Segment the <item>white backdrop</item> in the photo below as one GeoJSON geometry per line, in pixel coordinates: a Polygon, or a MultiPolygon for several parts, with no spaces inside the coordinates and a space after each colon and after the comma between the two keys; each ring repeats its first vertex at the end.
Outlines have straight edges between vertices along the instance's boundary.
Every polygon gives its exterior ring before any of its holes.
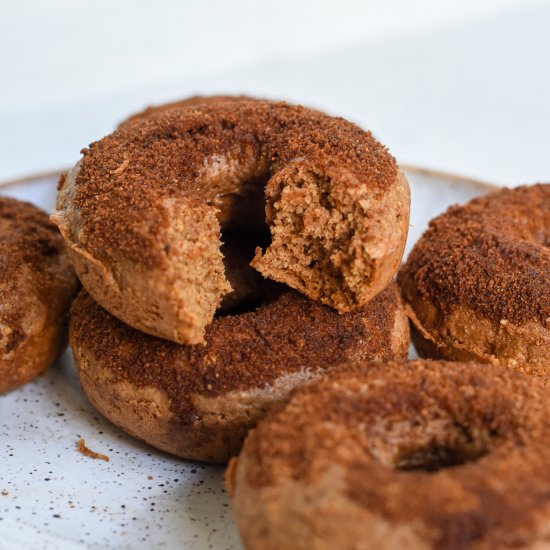
{"type": "Polygon", "coordinates": [[[0,0],[0,180],[73,164],[83,146],[109,132],[120,119],[145,105],[197,93],[243,92],[304,103],[346,116],[373,130],[400,161],[451,171],[503,184],[550,180],[550,2],[542,0],[418,0],[258,1],[82,0],[0,0]]]}

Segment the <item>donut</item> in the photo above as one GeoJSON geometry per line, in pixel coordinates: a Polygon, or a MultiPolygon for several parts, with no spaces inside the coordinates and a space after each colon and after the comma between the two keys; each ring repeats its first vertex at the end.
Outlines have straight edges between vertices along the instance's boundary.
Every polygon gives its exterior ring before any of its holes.
{"type": "Polygon", "coordinates": [[[546,387],[540,380],[506,368],[474,363],[431,362],[427,361],[372,363],[336,369],[295,392],[289,401],[271,412],[247,437],[239,457],[231,461],[225,477],[243,544],[249,550],[293,549],[391,550],[548,548],[550,537],[550,409],[546,387]]]}
{"type": "Polygon", "coordinates": [[[550,381],[550,183],[501,190],[473,200],[465,205],[452,207],[431,222],[428,229],[414,247],[400,273],[398,279],[414,329],[413,336],[416,349],[422,357],[467,361],[471,360],[514,368],[550,381]]]}
{"type": "Polygon", "coordinates": [[[359,309],[389,284],[401,260],[408,228],[410,196],[407,182],[390,153],[369,134],[351,123],[304,107],[258,100],[204,102],[193,107],[159,110],[125,125],[83,151],[83,157],[60,183],[56,213],[52,217],[66,240],[74,266],[84,286],[99,304],[125,323],[151,335],[186,344],[204,343],[205,331],[221,301],[232,290],[224,272],[220,232],[269,230],[270,241],[266,247],[258,246],[251,265],[264,276],[286,284],[313,299],[345,313],[359,309]]]}
{"type": "Polygon", "coordinates": [[[122,323],[102,308],[83,289],[72,306],[70,341],[82,388],[93,405],[112,422],[133,436],[157,448],[187,459],[223,463],[238,452],[248,429],[270,408],[287,397],[291,389],[318,376],[331,366],[351,360],[384,359],[406,356],[409,342],[408,321],[404,314],[396,285],[392,285],[358,311],[342,314],[311,300],[292,290],[286,289],[254,310],[235,315],[217,316],[207,328],[205,345],[180,345],[142,333],[122,323]]]}
{"type": "Polygon", "coordinates": [[[48,215],[31,204],[6,197],[0,197],[0,394],[11,390],[33,379],[54,362],[66,346],[68,313],[71,301],[78,289],[77,279],[70,265],[63,240],[54,226],[49,222],[48,215]]]}

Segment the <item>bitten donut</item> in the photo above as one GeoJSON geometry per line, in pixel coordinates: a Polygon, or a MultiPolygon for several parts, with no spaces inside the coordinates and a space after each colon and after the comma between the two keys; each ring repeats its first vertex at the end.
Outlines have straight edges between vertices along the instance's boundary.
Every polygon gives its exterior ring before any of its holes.
{"type": "Polygon", "coordinates": [[[550,406],[545,385],[537,379],[500,367],[427,361],[393,362],[373,363],[331,372],[295,392],[289,402],[269,414],[248,436],[239,457],[231,462],[226,477],[234,513],[245,546],[249,550],[307,550],[484,549],[545,549],[550,545],[550,406]]]}
{"type": "Polygon", "coordinates": [[[84,286],[101,305],[124,322],[146,333],[180,343],[201,343],[220,301],[231,289],[223,270],[220,231],[269,228],[270,241],[265,248],[258,246],[252,266],[265,276],[288,285],[314,299],[344,312],[357,310],[388,285],[400,264],[408,228],[410,198],[408,184],[389,152],[370,135],[350,122],[302,107],[264,101],[240,101],[207,102],[190,107],[159,110],[125,125],[83,151],[83,157],[60,184],[56,214],[52,217],[67,241],[73,263],[84,286]]]}
{"type": "Polygon", "coordinates": [[[406,356],[408,348],[408,322],[403,312],[397,287],[393,285],[357,311],[340,315],[335,311],[288,289],[256,310],[232,316],[218,317],[207,327],[205,345],[180,345],[149,336],[127,326],[105,311],[83,290],[72,306],[70,340],[82,387],[93,405],[111,421],[132,435],[162,450],[190,459],[212,462],[223,462],[238,452],[248,429],[270,408],[287,397],[291,389],[319,375],[331,366],[351,360],[384,359],[406,356]]]}
{"type": "Polygon", "coordinates": [[[550,381],[550,183],[502,190],[474,200],[463,206],[455,206],[431,222],[429,228],[414,247],[398,278],[414,328],[413,339],[420,356],[458,360],[473,360],[515,368],[550,381]]]}
{"type": "Polygon", "coordinates": [[[63,240],[44,212],[28,203],[5,197],[0,197],[0,394],[13,389],[31,380],[53,363],[66,346],[67,334],[67,320],[70,303],[78,288],[78,282],[69,262],[63,240]]]}

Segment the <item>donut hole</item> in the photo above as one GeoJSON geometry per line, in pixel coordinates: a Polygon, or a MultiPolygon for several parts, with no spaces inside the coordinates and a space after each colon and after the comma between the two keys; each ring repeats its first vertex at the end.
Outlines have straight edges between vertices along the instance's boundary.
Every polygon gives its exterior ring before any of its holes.
{"type": "Polygon", "coordinates": [[[284,286],[265,278],[249,265],[254,255],[257,246],[267,247],[269,243],[269,235],[267,231],[257,232],[222,231],[222,245],[221,250],[224,257],[225,275],[232,288],[231,292],[223,297],[222,302],[216,313],[215,317],[222,317],[228,315],[237,315],[247,312],[253,311],[266,304],[279,295],[284,286]]]}
{"type": "Polygon", "coordinates": [[[439,436],[428,438],[419,445],[412,442],[399,450],[393,458],[393,467],[398,470],[407,471],[419,471],[435,472],[446,468],[450,468],[477,461],[488,453],[490,448],[490,438],[485,430],[475,429],[475,430],[459,425],[454,425],[445,436],[439,436]]]}
{"type": "Polygon", "coordinates": [[[442,444],[433,443],[422,448],[408,450],[399,456],[395,464],[395,469],[406,471],[416,471],[421,470],[431,472],[435,472],[447,468],[463,465],[470,462],[474,462],[487,454],[488,448],[481,446],[450,446],[442,444]]]}
{"type": "Polygon", "coordinates": [[[266,278],[250,265],[257,251],[264,251],[271,245],[271,234],[265,217],[266,207],[265,186],[270,176],[265,162],[247,163],[233,170],[228,169],[228,161],[221,162],[225,168],[224,177],[218,174],[209,180],[210,192],[215,191],[215,197],[208,201],[209,206],[214,206],[220,227],[221,239],[221,249],[226,279],[233,289],[223,296],[221,303],[215,313],[215,317],[222,317],[228,315],[238,315],[255,310],[271,301],[273,297],[278,296],[284,286],[266,278]]]}
{"type": "Polygon", "coordinates": [[[216,208],[218,220],[222,229],[222,233],[239,232],[243,231],[269,235],[268,228],[265,217],[266,208],[265,187],[270,175],[266,172],[261,174],[249,175],[241,182],[236,183],[231,179],[226,183],[227,187],[219,187],[215,198],[207,202],[216,208]]]}

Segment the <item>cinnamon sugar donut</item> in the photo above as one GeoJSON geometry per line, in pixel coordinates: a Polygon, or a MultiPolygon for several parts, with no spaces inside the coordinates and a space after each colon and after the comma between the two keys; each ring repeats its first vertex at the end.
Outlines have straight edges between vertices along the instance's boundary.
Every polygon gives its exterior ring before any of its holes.
{"type": "Polygon", "coordinates": [[[63,240],[44,212],[28,203],[5,197],[0,197],[0,394],[13,389],[31,380],[53,363],[66,346],[66,325],[70,303],[78,288],[76,276],[70,266],[63,240]]]}
{"type": "Polygon", "coordinates": [[[416,349],[424,357],[473,360],[515,368],[550,381],[550,184],[540,184],[499,191],[474,200],[463,206],[455,206],[431,222],[429,228],[415,246],[399,275],[399,281],[407,306],[407,311],[415,327],[414,338],[416,349]]]}
{"type": "Polygon", "coordinates": [[[409,201],[408,183],[389,153],[373,136],[347,121],[297,106],[268,101],[219,101],[153,112],[122,127],[83,151],[83,157],[61,183],[56,214],[52,217],[67,241],[73,262],[84,286],[101,305],[124,322],[146,333],[181,343],[203,343],[204,332],[223,296],[232,290],[224,274],[219,230],[260,229],[264,211],[272,240],[265,249],[258,247],[252,266],[265,276],[293,287],[313,299],[345,312],[357,310],[389,284],[400,262],[408,229],[409,201]]]}
{"type": "Polygon", "coordinates": [[[294,393],[290,401],[269,414],[248,436],[239,457],[231,462],[226,477],[234,512],[244,545],[248,550],[293,549],[379,549],[541,549],[550,547],[550,408],[546,388],[540,381],[509,369],[476,364],[421,361],[374,363],[332,371],[294,393]]]}
{"type": "Polygon", "coordinates": [[[111,421],[132,435],[160,449],[186,458],[211,462],[224,462],[238,451],[248,429],[272,406],[286,398],[291,389],[319,375],[331,366],[351,360],[384,359],[406,356],[408,348],[408,322],[403,312],[397,287],[393,285],[357,311],[340,315],[336,312],[288,289],[276,298],[253,311],[232,316],[218,317],[207,328],[205,345],[179,345],[144,334],[123,324],[104,310],[83,290],[72,306],[70,340],[83,389],[94,406],[111,421]]]}

